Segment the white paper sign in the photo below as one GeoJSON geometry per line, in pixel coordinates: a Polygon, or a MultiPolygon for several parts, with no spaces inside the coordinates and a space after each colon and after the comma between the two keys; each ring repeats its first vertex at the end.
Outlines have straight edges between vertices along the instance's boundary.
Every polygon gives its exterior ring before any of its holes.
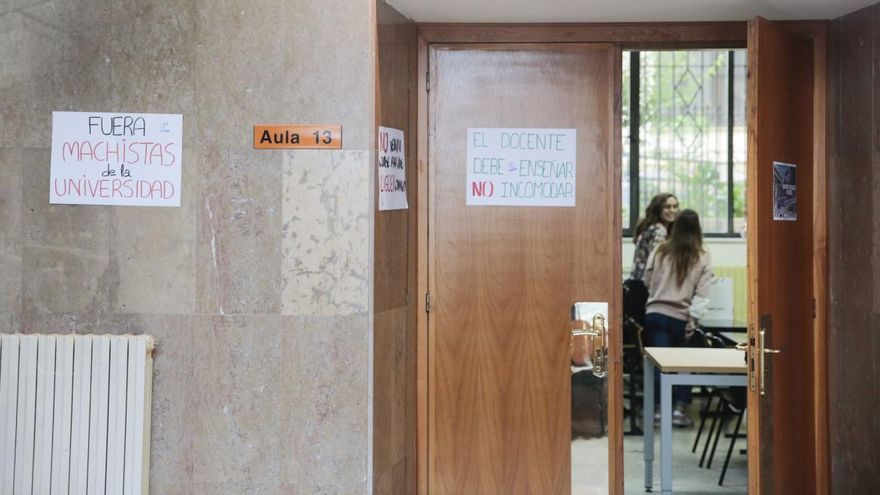
{"type": "Polygon", "coordinates": [[[50,188],[50,204],[128,205],[133,206],[180,206],[182,151],[182,115],[175,114],[102,113],[96,112],[53,112],[50,188]]]}
{"type": "Polygon", "coordinates": [[[379,210],[385,210],[408,209],[407,196],[407,190],[404,143],[404,134],[402,130],[384,127],[379,127],[378,179],[379,189],[379,210]]]}
{"type": "Polygon", "coordinates": [[[469,128],[467,138],[467,168],[466,205],[539,206],[574,207],[576,197],[576,129],[483,128],[469,128]]]}

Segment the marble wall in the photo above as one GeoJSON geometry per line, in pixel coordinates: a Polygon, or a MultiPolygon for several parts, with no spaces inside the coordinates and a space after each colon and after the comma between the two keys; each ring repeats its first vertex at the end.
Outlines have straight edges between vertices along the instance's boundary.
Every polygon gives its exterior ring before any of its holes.
{"type": "Polygon", "coordinates": [[[374,199],[372,179],[376,58],[373,3],[365,0],[298,0],[293,3],[174,0],[167,2],[100,0],[57,0],[50,2],[11,0],[0,5],[0,267],[0,332],[147,333],[156,336],[150,485],[153,493],[364,493],[371,490],[371,357],[374,199]],[[51,112],[55,110],[168,113],[184,114],[183,201],[180,208],[48,205],[51,112]],[[252,149],[252,125],[260,123],[341,123],[345,149],[335,151],[272,151],[252,149]]]}

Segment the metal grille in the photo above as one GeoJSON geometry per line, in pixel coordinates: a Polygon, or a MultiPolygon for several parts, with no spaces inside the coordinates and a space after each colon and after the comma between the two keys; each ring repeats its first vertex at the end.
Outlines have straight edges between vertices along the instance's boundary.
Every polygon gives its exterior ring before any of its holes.
{"type": "Polygon", "coordinates": [[[746,50],[624,51],[623,76],[623,164],[629,164],[630,174],[623,173],[623,223],[631,229],[653,196],[661,192],[675,193],[683,208],[692,208],[700,214],[704,231],[711,235],[738,235],[744,228],[745,201],[746,125],[745,120],[746,50]]]}

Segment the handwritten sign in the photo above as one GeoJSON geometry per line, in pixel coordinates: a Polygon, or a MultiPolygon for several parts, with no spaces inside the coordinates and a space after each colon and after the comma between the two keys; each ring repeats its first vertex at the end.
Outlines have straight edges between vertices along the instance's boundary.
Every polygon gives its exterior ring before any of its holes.
{"type": "Polygon", "coordinates": [[[469,128],[467,135],[467,168],[466,205],[525,206],[575,207],[576,163],[576,129],[469,128]]]}
{"type": "Polygon", "coordinates": [[[342,134],[341,125],[254,125],[254,149],[342,149],[342,134]]]}
{"type": "Polygon", "coordinates": [[[182,115],[175,114],[102,113],[94,112],[53,112],[51,165],[50,170],[50,204],[76,204],[180,207],[182,154],[182,115]]]}
{"type": "Polygon", "coordinates": [[[408,209],[407,188],[405,164],[404,135],[402,130],[383,127],[379,127],[378,144],[379,144],[378,165],[379,200],[379,210],[385,210],[408,209]]]}

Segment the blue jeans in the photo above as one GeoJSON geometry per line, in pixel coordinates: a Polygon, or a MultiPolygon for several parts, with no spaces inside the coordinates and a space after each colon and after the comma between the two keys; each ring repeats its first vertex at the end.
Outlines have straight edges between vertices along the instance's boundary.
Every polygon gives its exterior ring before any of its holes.
{"type": "MultiPolygon", "coordinates": [[[[685,347],[685,327],[688,322],[657,313],[646,313],[645,328],[646,343],[648,347],[685,347]]],[[[672,396],[673,403],[690,404],[692,395],[690,386],[673,386],[672,396]]],[[[659,370],[655,368],[655,403],[659,403],[660,393],[660,375],[659,370]]]]}

